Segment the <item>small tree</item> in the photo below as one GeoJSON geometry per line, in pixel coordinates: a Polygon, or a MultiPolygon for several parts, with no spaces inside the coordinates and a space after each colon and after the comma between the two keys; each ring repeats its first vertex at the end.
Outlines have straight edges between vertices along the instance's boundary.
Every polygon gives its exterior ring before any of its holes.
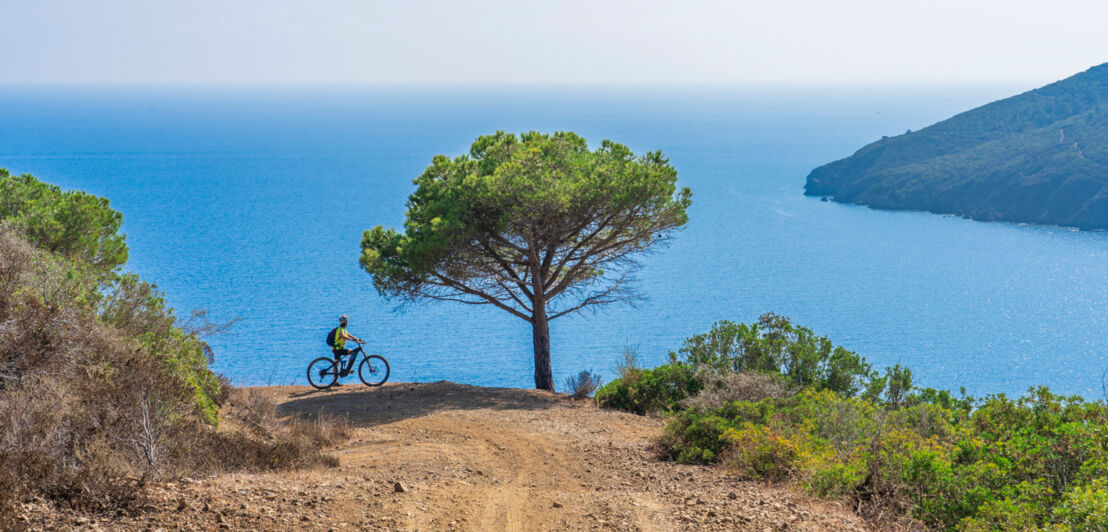
{"type": "Polygon", "coordinates": [[[637,156],[624,146],[607,140],[591,152],[584,139],[569,131],[550,135],[533,132],[520,135],[499,132],[476,139],[469,153],[452,160],[440,154],[415,182],[417,189],[409,198],[404,233],[378,226],[363,235],[361,263],[382,296],[403,301],[435,300],[492,305],[532,324],[536,389],[554,390],[550,353],[549,321],[591,307],[637,298],[629,284],[639,265],[634,258],[666,242],[686,221],[691,191],[676,188],[677,172],[658,151],[637,156]]]}

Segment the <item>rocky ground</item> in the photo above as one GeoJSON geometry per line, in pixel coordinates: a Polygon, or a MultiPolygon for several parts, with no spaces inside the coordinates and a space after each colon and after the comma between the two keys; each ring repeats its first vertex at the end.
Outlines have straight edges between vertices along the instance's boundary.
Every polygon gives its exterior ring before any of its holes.
{"type": "Polygon", "coordinates": [[[853,531],[868,530],[864,523],[846,509],[800,496],[789,489],[733,480],[720,468],[681,465],[659,460],[650,445],[663,426],[661,420],[599,409],[590,403],[538,391],[484,388],[442,382],[426,384],[390,384],[375,390],[352,384],[328,392],[302,387],[265,388],[278,402],[281,415],[313,417],[323,413],[347,417],[355,436],[331,452],[341,461],[337,468],[281,473],[224,475],[157,486],[143,509],[135,515],[111,518],[61,514],[31,503],[23,508],[26,520],[34,529],[169,530],[458,530],[481,531],[522,530],[651,530],[853,531]]]}

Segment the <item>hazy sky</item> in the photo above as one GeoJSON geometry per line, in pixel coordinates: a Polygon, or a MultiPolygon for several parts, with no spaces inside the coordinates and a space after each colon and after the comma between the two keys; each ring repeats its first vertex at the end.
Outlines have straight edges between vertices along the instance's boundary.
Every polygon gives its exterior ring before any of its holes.
{"type": "Polygon", "coordinates": [[[214,1],[100,0],[94,1],[0,0],[0,79],[9,82],[231,82],[235,83],[310,82],[504,82],[733,84],[737,83],[980,82],[1049,82],[1108,61],[1108,0],[911,0],[562,1],[486,0],[459,1],[225,0],[214,1]]]}

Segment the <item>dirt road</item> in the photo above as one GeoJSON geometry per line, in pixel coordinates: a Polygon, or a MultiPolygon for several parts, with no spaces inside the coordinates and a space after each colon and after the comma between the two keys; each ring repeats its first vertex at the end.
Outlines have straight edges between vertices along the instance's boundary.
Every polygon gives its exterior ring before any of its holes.
{"type": "MultiPolygon", "coordinates": [[[[349,417],[355,436],[332,452],[341,460],[336,469],[227,476],[162,486],[145,514],[121,525],[139,529],[360,530],[630,530],[653,531],[684,530],[866,530],[860,520],[842,508],[801,497],[786,489],[734,481],[718,468],[684,466],[657,459],[650,443],[662,428],[661,420],[599,409],[589,403],[537,391],[483,388],[441,382],[426,384],[392,384],[373,390],[356,384],[323,393],[304,387],[276,387],[264,389],[278,401],[281,415],[310,417],[324,413],[349,417]]],[[[84,522],[85,527],[110,526],[106,523],[84,522]]]]}

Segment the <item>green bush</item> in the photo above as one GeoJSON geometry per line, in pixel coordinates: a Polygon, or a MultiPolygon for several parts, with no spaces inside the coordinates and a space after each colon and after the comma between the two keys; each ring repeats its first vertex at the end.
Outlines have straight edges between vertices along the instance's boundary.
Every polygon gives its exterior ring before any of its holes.
{"type": "Polygon", "coordinates": [[[848,395],[860,393],[875,375],[869,365],[858,355],[840,346],[836,346],[826,337],[818,337],[808,328],[792,324],[789,319],[772,313],[766,313],[753,325],[722,321],[715,324],[709,332],[689,337],[677,353],[671,353],[671,359],[681,359],[693,367],[735,372],[780,373],[790,383],[797,386],[810,386],[820,389],[829,389],[848,395]]]}
{"type": "Polygon", "coordinates": [[[920,520],[936,529],[991,530],[1021,530],[1062,524],[1076,530],[1099,530],[1104,517],[1103,502],[1108,496],[1108,405],[1052,395],[1045,388],[1037,388],[1015,401],[1002,396],[989,397],[972,411],[923,402],[893,410],[868,398],[847,397],[827,390],[806,389],[793,396],[752,402],[735,401],[717,409],[676,411],[670,418],[659,442],[668,454],[681,462],[720,462],[744,478],[790,478],[814,495],[853,498],[858,505],[876,514],[894,511],[920,520]]]}
{"type": "Polygon", "coordinates": [[[802,445],[793,438],[779,433],[767,426],[744,423],[741,427],[729,429],[720,437],[729,445],[729,451],[725,460],[727,466],[741,478],[779,480],[785,479],[799,467],[802,457],[802,445]]]}
{"type": "Polygon", "coordinates": [[[713,463],[721,453],[730,446],[724,436],[727,432],[736,428],[736,420],[725,416],[691,410],[676,412],[669,420],[660,439],[661,446],[679,463],[713,463]]]}
{"type": "Polygon", "coordinates": [[[860,357],[779,316],[767,313],[752,325],[718,322],[709,332],[690,337],[669,364],[645,371],[627,363],[621,377],[596,392],[601,405],[642,413],[661,410],[670,416],[658,443],[665,454],[681,463],[719,463],[744,479],[791,480],[813,495],[848,499],[866,515],[909,517],[939,530],[1108,530],[1108,404],[1054,395],[1044,388],[1035,388],[1016,400],[1000,395],[976,398],[913,385],[911,370],[898,364],[878,374],[860,357]]]}
{"type": "Polygon", "coordinates": [[[1100,532],[1108,530],[1108,478],[1101,477],[1095,479],[1087,485],[1077,487],[1066,494],[1065,498],[1052,513],[1056,523],[1067,527],[1074,532],[1100,532]]]}
{"type": "Polygon", "coordinates": [[[122,275],[111,281],[99,302],[98,317],[100,321],[122,332],[141,349],[160,362],[170,376],[182,382],[191,393],[196,411],[206,422],[214,424],[218,421],[218,405],[216,399],[220,392],[219,378],[207,367],[211,362],[210,349],[196,335],[181,328],[173,309],[169,308],[164,295],[158,291],[156,286],[143,282],[133,275],[122,275]]]}
{"type": "Polygon", "coordinates": [[[702,387],[701,383],[697,380],[691,367],[680,363],[671,363],[651,369],[642,369],[634,368],[624,371],[625,375],[606,384],[595,392],[595,401],[601,406],[619,409],[642,415],[651,412],[676,410],[681,401],[697,393],[702,387]]]}

